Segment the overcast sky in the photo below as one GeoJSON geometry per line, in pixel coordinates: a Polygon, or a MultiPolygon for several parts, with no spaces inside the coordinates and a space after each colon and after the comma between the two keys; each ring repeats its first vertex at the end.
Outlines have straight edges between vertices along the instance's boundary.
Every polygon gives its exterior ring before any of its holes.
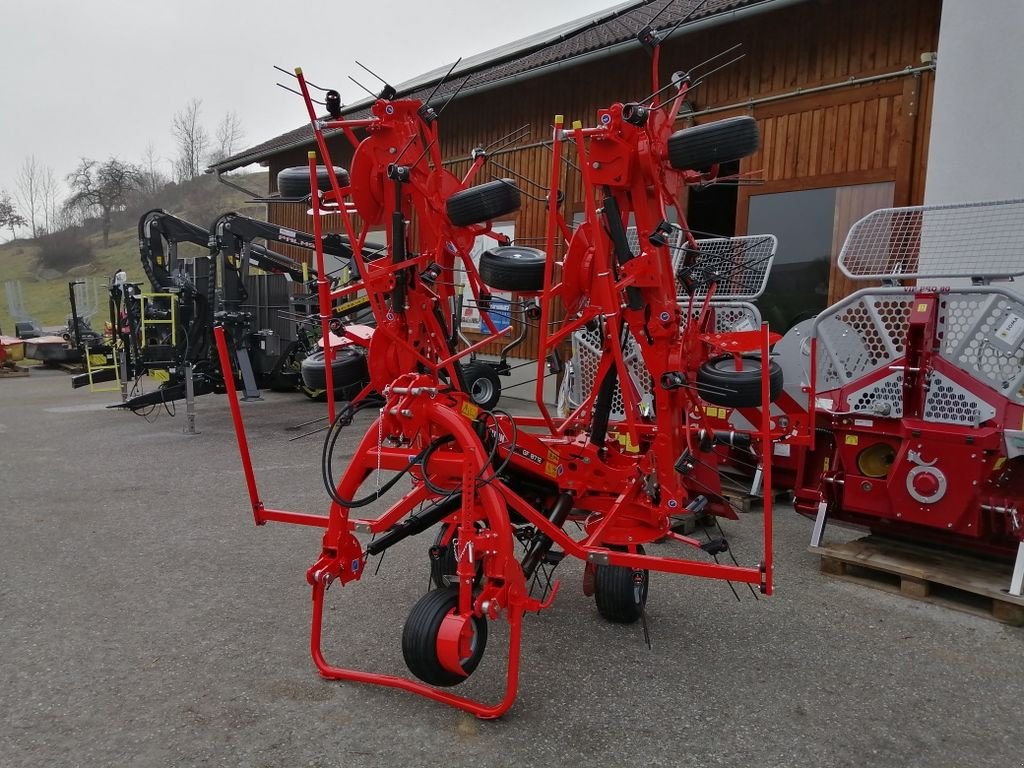
{"type": "Polygon", "coordinates": [[[522,0],[489,3],[478,0],[441,0],[431,3],[400,0],[309,2],[295,3],[278,0],[5,0],[0,25],[0,189],[14,193],[16,171],[30,154],[62,180],[83,157],[140,162],[150,142],[162,158],[165,174],[176,151],[169,127],[173,116],[194,97],[202,99],[202,120],[211,136],[227,111],[237,112],[245,132],[242,149],[301,125],[306,118],[301,100],[274,85],[286,78],[271,67],[301,68],[311,81],[339,90],[346,104],[366,95],[346,78],[348,74],[372,87],[372,79],[353,63],[356,59],[396,83],[451,62],[616,4],[616,0],[522,0]]]}

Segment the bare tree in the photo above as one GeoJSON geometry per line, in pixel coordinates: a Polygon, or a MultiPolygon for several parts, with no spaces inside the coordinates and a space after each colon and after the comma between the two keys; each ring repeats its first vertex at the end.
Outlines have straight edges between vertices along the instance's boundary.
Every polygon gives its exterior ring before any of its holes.
{"type": "Polygon", "coordinates": [[[148,197],[153,197],[163,189],[169,181],[168,177],[160,170],[159,166],[163,159],[158,155],[154,145],[151,141],[147,146],[142,160],[139,192],[148,197]]]}
{"type": "Polygon", "coordinates": [[[59,201],[60,193],[59,184],[51,167],[44,166],[40,176],[40,187],[42,207],[43,225],[45,232],[51,233],[60,229],[60,205],[59,201]]]}
{"type": "Polygon", "coordinates": [[[15,194],[22,210],[26,212],[33,239],[38,235],[38,217],[43,206],[42,201],[42,169],[33,155],[29,155],[18,169],[15,181],[16,190],[15,194]]]}
{"type": "Polygon", "coordinates": [[[129,193],[138,187],[141,171],[137,166],[111,158],[103,164],[84,158],[78,168],[66,177],[73,194],[65,203],[66,208],[77,208],[86,213],[98,213],[102,223],[103,243],[107,247],[112,214],[124,209],[129,193]]]}
{"type": "Polygon", "coordinates": [[[209,159],[211,163],[216,163],[229,157],[237,150],[244,138],[244,131],[237,113],[229,110],[218,125],[215,133],[216,145],[209,159]]]}
{"type": "Polygon", "coordinates": [[[184,109],[174,115],[172,123],[172,133],[177,141],[179,152],[175,165],[175,173],[179,182],[196,178],[202,171],[202,163],[209,145],[209,137],[200,122],[201,100],[194,97],[184,109]]]}
{"type": "Polygon", "coordinates": [[[26,219],[18,213],[16,209],[9,193],[5,191],[0,191],[0,229],[5,228],[10,228],[12,239],[16,238],[16,228],[28,225],[26,219]]]}

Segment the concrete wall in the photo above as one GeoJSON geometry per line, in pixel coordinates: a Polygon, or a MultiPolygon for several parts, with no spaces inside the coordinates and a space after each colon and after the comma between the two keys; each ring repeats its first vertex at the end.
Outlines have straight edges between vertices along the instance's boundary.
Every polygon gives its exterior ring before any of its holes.
{"type": "Polygon", "coordinates": [[[1024,197],[1024,100],[1021,96],[1021,78],[1024,73],[1024,53],[1020,45],[1024,27],[1024,2],[1018,0],[943,0],[925,195],[926,205],[1024,197]]]}

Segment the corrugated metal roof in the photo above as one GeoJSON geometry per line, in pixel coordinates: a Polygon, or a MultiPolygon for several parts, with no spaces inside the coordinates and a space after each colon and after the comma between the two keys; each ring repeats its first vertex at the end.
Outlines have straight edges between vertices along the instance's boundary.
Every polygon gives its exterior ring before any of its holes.
{"type": "MultiPolygon", "coordinates": [[[[670,4],[662,13],[663,0],[633,0],[465,59],[448,81],[440,87],[433,101],[439,104],[460,85],[467,75],[472,75],[463,93],[512,77],[518,76],[629,41],[658,14],[656,25],[657,29],[667,29],[701,6],[688,21],[694,22],[747,6],[770,4],[776,0],[704,0],[670,0],[670,4]]],[[[224,172],[256,162],[283,151],[313,144],[312,126],[308,124],[247,149],[212,166],[212,170],[224,172]]],[[[416,77],[395,87],[402,97],[425,98],[447,71],[447,66],[416,77]]],[[[346,107],[343,114],[351,118],[366,117],[373,100],[367,98],[346,107]]]]}

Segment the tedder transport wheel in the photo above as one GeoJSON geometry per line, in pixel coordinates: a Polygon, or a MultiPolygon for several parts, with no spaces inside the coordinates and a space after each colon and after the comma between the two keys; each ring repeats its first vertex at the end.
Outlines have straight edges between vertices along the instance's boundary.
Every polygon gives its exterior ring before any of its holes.
{"type": "Polygon", "coordinates": [[[481,281],[490,287],[498,290],[524,292],[538,292],[543,291],[546,256],[545,252],[534,248],[515,246],[499,246],[484,251],[480,256],[479,267],[481,281]]]}
{"type": "MultiPolygon", "coordinates": [[[[368,381],[369,376],[365,351],[358,347],[348,346],[338,349],[332,363],[332,377],[335,390],[368,381]]],[[[303,385],[310,390],[326,390],[326,369],[324,351],[320,349],[313,352],[301,361],[301,373],[303,385]]]]}
{"type": "MultiPolygon", "coordinates": [[[[594,591],[596,606],[601,616],[609,621],[617,623],[633,623],[640,619],[647,601],[649,586],[649,570],[636,570],[622,566],[612,566],[598,565],[595,572],[594,591]]],[[[638,553],[643,554],[643,548],[638,546],[638,553]]]]}
{"type": "Polygon", "coordinates": [[[519,210],[521,203],[519,190],[512,180],[504,179],[485,183],[453,194],[446,202],[446,208],[449,220],[456,226],[467,226],[493,220],[519,210]]]}
{"type": "Polygon", "coordinates": [[[438,639],[443,620],[457,609],[459,597],[458,589],[437,589],[427,593],[414,606],[405,623],[402,639],[403,656],[409,670],[418,678],[431,685],[445,687],[452,686],[462,682],[475,670],[483,656],[487,639],[487,621],[480,617],[471,617],[469,624],[471,631],[470,636],[460,640],[459,663],[465,674],[461,675],[446,668],[439,658],[438,639]]]}
{"type": "MultiPolygon", "coordinates": [[[[298,166],[283,169],[278,173],[277,180],[278,192],[282,198],[303,198],[310,195],[310,174],[308,166],[298,166]]],[[[317,182],[319,191],[327,191],[331,189],[330,180],[326,166],[317,166],[317,182]]],[[[339,186],[345,186],[349,185],[349,177],[345,168],[335,166],[334,170],[339,186]]]]}
{"type": "MultiPolygon", "coordinates": [[[[700,397],[708,403],[730,407],[758,407],[761,403],[761,358],[755,355],[742,355],[742,370],[738,370],[735,358],[731,355],[725,355],[707,360],[697,371],[697,390],[700,397]]],[[[773,403],[783,390],[783,371],[777,363],[769,361],[769,398],[773,403]]]]}
{"type": "Polygon", "coordinates": [[[501,382],[498,374],[493,367],[485,363],[475,362],[463,366],[463,377],[469,394],[475,404],[486,411],[490,411],[498,404],[501,394],[501,382]]]}
{"type": "Polygon", "coordinates": [[[738,160],[756,152],[760,146],[758,124],[752,116],[737,116],[722,120],[679,130],[669,138],[667,144],[669,163],[675,170],[709,171],[712,165],[738,160]]]}

